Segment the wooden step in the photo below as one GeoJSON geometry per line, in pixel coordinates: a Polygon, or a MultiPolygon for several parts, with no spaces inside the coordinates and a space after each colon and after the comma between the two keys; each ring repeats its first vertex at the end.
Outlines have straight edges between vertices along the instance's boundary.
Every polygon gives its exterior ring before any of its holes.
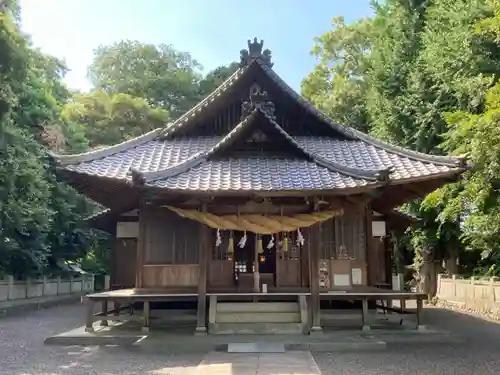
{"type": "Polygon", "coordinates": [[[223,303],[217,303],[217,312],[232,313],[238,312],[253,313],[262,313],[267,312],[271,313],[286,312],[300,312],[300,308],[298,302],[225,302],[223,303]]]}
{"type": "Polygon", "coordinates": [[[215,323],[209,328],[210,334],[225,335],[263,335],[270,334],[268,335],[285,334],[303,334],[303,326],[299,323],[215,323]]]}
{"type": "Polygon", "coordinates": [[[218,323],[279,323],[301,323],[301,317],[300,312],[231,312],[217,312],[215,321],[218,323]]]}

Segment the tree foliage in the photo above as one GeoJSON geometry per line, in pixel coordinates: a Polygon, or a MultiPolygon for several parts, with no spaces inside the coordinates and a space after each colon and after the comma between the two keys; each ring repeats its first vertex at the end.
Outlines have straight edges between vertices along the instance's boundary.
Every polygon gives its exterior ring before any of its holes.
{"type": "Polygon", "coordinates": [[[109,94],[104,91],[94,91],[87,94],[81,94],[74,97],[72,101],[64,105],[61,115],[61,120],[66,123],[81,124],[91,147],[116,144],[126,139],[136,137],[157,128],[166,126],[170,119],[169,113],[161,108],[152,108],[145,99],[131,96],[127,94],[109,94]]]}
{"type": "MultiPolygon", "coordinates": [[[[425,259],[452,261],[459,255],[469,271],[497,273],[500,265],[500,228],[499,195],[500,155],[496,146],[500,113],[500,3],[496,0],[387,0],[373,3],[374,15],[347,25],[341,16],[333,19],[332,30],[318,37],[313,51],[318,64],[302,83],[302,94],[320,109],[336,120],[397,144],[431,154],[468,154],[474,166],[460,181],[433,192],[423,200],[412,202],[406,208],[421,215],[423,224],[410,234],[417,264],[425,259]]],[[[78,261],[94,270],[105,270],[109,254],[104,238],[87,229],[84,218],[97,206],[56,180],[54,166],[47,150],[68,153],[82,152],[92,148],[110,145],[132,138],[173,121],[207,95],[236,71],[238,63],[220,66],[204,75],[201,66],[192,56],[169,45],[155,45],[128,40],[97,48],[88,74],[93,86],[89,93],[70,92],[62,81],[67,70],[64,63],[35,49],[19,31],[19,8],[16,1],[6,1],[0,16],[0,272],[23,274],[49,271],[61,260],[78,261]]]]}
{"type": "Polygon", "coordinates": [[[423,218],[423,225],[412,233],[412,241],[418,263],[423,250],[431,250],[433,260],[454,260],[459,252],[465,249],[481,252],[488,247],[487,255],[499,252],[484,244],[487,238],[496,243],[489,235],[495,229],[495,219],[477,214],[485,205],[483,200],[494,206],[496,202],[489,192],[495,191],[491,184],[494,172],[494,133],[471,124],[487,123],[494,127],[491,117],[496,111],[495,103],[496,89],[491,87],[496,81],[500,70],[498,21],[499,1],[475,0],[436,0],[389,0],[373,3],[375,15],[346,26],[341,18],[334,18],[332,30],[317,38],[313,51],[319,62],[302,84],[302,94],[334,118],[391,142],[423,152],[435,154],[469,152],[477,166],[465,176],[465,181],[449,185],[429,195],[424,201],[413,202],[409,207],[423,218]],[[477,221],[485,225],[481,228],[477,221]]]}
{"type": "MultiPolygon", "coordinates": [[[[2,39],[0,43],[2,95],[1,128],[2,142],[0,150],[0,230],[0,272],[8,272],[17,276],[33,273],[40,273],[54,265],[56,259],[72,260],[77,258],[85,248],[85,243],[90,235],[86,229],[82,218],[90,212],[84,199],[62,183],[56,181],[51,160],[44,142],[46,129],[58,121],[60,108],[70,97],[69,93],[62,82],[65,68],[61,62],[38,51],[30,46],[28,41],[21,36],[18,26],[8,12],[1,13],[0,33],[2,39]]],[[[78,146],[78,139],[72,139],[73,145],[78,146]]]]}
{"type": "Polygon", "coordinates": [[[97,47],[94,60],[89,69],[89,76],[94,87],[103,90],[109,94],[121,93],[144,99],[154,108],[162,108],[168,111],[175,118],[188,110],[211,91],[236,70],[237,66],[235,63],[217,68],[205,77],[201,74],[201,66],[189,53],[179,51],[170,45],[163,45],[144,44],[137,41],[126,40],[110,45],[97,47]]]}
{"type": "Polygon", "coordinates": [[[153,129],[164,126],[190,108],[230,76],[239,66],[235,63],[219,67],[204,76],[201,72],[201,67],[189,54],[165,45],[156,46],[132,41],[125,41],[98,48],[88,73],[95,87],[88,93],[70,92],[63,81],[67,68],[63,62],[34,48],[19,29],[19,8],[16,1],[4,2],[0,15],[0,272],[23,276],[57,271],[61,261],[77,261],[90,271],[105,272],[109,264],[109,250],[106,237],[89,229],[85,221],[86,217],[97,210],[98,206],[56,179],[56,170],[48,150],[60,153],[79,153],[94,147],[108,146],[140,135],[153,129]]]}

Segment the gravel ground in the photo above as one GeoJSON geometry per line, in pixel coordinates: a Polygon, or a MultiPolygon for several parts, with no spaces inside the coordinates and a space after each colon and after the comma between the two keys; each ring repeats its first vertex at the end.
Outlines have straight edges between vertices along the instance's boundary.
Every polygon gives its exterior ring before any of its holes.
{"type": "Polygon", "coordinates": [[[440,327],[451,332],[456,332],[464,338],[465,343],[460,344],[402,345],[390,345],[386,351],[371,353],[327,353],[315,354],[314,357],[323,375],[411,375],[415,374],[424,375],[500,375],[500,323],[487,321],[477,317],[437,308],[425,308],[425,314],[426,323],[436,327],[440,327]]]}
{"type": "Polygon", "coordinates": [[[72,347],[44,346],[43,342],[47,337],[83,325],[85,314],[85,309],[81,304],[56,307],[27,313],[23,316],[0,318],[0,375],[7,375],[98,375],[130,375],[134,374],[147,375],[178,375],[185,374],[191,368],[197,366],[201,359],[200,355],[168,356],[163,351],[161,354],[137,353],[118,348],[72,347]]]}
{"type": "MultiPolygon", "coordinates": [[[[72,375],[89,374],[111,375],[152,374],[175,375],[186,374],[201,361],[201,356],[197,355],[169,356],[163,351],[157,354],[149,352],[139,353],[117,348],[77,347],[60,347],[44,346],[43,342],[46,337],[81,325],[84,318],[84,308],[79,304],[26,313],[22,316],[0,318],[0,374],[17,375],[57,375],[68,374],[72,375]]],[[[472,316],[429,307],[424,313],[428,324],[459,333],[466,339],[466,344],[456,345],[402,345],[390,347],[385,351],[372,353],[323,353],[313,355],[324,375],[330,374],[339,375],[439,375],[443,374],[464,375],[496,375],[500,373],[500,324],[486,321],[472,316]]]]}

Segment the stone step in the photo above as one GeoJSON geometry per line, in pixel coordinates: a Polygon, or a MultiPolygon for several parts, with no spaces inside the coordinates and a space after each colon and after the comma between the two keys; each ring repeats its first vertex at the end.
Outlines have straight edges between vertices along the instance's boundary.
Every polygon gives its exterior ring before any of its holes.
{"type": "Polygon", "coordinates": [[[278,334],[293,334],[297,335],[303,333],[303,326],[299,323],[216,323],[211,326],[209,330],[211,334],[224,335],[264,335],[271,334],[269,335],[278,334]]]}
{"type": "Polygon", "coordinates": [[[217,312],[236,312],[257,313],[270,312],[268,313],[279,312],[300,312],[300,308],[298,302],[225,302],[223,303],[217,303],[217,312]]]}
{"type": "Polygon", "coordinates": [[[301,317],[300,312],[230,312],[217,312],[216,317],[216,323],[279,323],[281,322],[286,323],[301,323],[301,317]]]}

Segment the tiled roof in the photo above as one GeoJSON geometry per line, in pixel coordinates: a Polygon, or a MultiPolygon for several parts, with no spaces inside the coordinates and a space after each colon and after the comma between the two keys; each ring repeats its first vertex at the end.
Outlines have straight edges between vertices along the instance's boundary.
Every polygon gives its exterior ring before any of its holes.
{"type": "Polygon", "coordinates": [[[136,170],[143,173],[160,171],[184,162],[193,155],[200,152],[205,152],[212,148],[220,141],[222,137],[209,137],[183,138],[172,140],[162,140],[164,141],[153,140],[114,154],[105,157],[79,163],[66,165],[65,169],[76,172],[91,175],[95,175],[108,178],[123,179],[128,179],[130,170],[136,170]]]}
{"type": "MultiPolygon", "coordinates": [[[[131,180],[130,173],[132,169],[143,174],[155,177],[147,180],[145,185],[175,190],[227,191],[244,190],[324,190],[363,186],[369,183],[374,183],[374,179],[353,177],[304,158],[270,158],[265,156],[209,158],[204,157],[218,146],[224,137],[214,136],[210,137],[180,138],[150,141],[124,151],[98,159],[65,166],[66,170],[122,180],[131,180]],[[200,156],[205,156],[197,162],[183,167],[186,162],[190,162],[200,156]],[[173,169],[175,173],[163,173],[173,169]]],[[[381,169],[392,168],[391,180],[395,180],[434,175],[449,172],[454,169],[449,166],[423,162],[394,154],[360,141],[347,141],[324,137],[296,137],[292,139],[308,153],[333,163],[369,174],[381,169]]]]}
{"type": "Polygon", "coordinates": [[[71,172],[124,181],[134,180],[131,175],[138,176],[141,182],[148,186],[177,190],[227,191],[242,190],[327,190],[389,183],[382,180],[387,174],[391,182],[459,173],[465,169],[464,159],[427,155],[388,144],[356,130],[338,124],[319,111],[288,86],[263,60],[258,58],[242,66],[219,87],[191,110],[163,129],[158,129],[135,139],[104,149],[78,155],[56,156],[61,167],[71,172]],[[240,136],[255,116],[267,115],[255,111],[238,125],[227,136],[183,137],[177,132],[180,128],[203,121],[207,108],[216,102],[224,103],[230,93],[238,88],[237,82],[247,82],[242,77],[252,78],[257,69],[264,73],[288,96],[287,100],[297,103],[306,111],[330,126],[340,137],[290,137],[272,118],[266,117],[269,130],[298,152],[290,157],[244,156],[225,155],[213,157],[240,136]]]}
{"type": "Polygon", "coordinates": [[[389,177],[394,180],[416,177],[429,176],[433,174],[450,172],[453,169],[450,166],[424,162],[395,154],[361,141],[347,141],[323,137],[296,137],[295,140],[305,149],[313,154],[321,156],[329,160],[335,160],[341,164],[356,168],[367,170],[378,170],[386,168],[392,168],[392,172],[389,177]]]}
{"type": "Polygon", "coordinates": [[[146,185],[173,190],[204,191],[285,191],[340,189],[367,185],[367,180],[357,179],[332,171],[313,162],[300,159],[252,157],[244,158],[230,158],[219,160],[209,160],[182,173],[163,179],[146,182],[146,185]]]}

